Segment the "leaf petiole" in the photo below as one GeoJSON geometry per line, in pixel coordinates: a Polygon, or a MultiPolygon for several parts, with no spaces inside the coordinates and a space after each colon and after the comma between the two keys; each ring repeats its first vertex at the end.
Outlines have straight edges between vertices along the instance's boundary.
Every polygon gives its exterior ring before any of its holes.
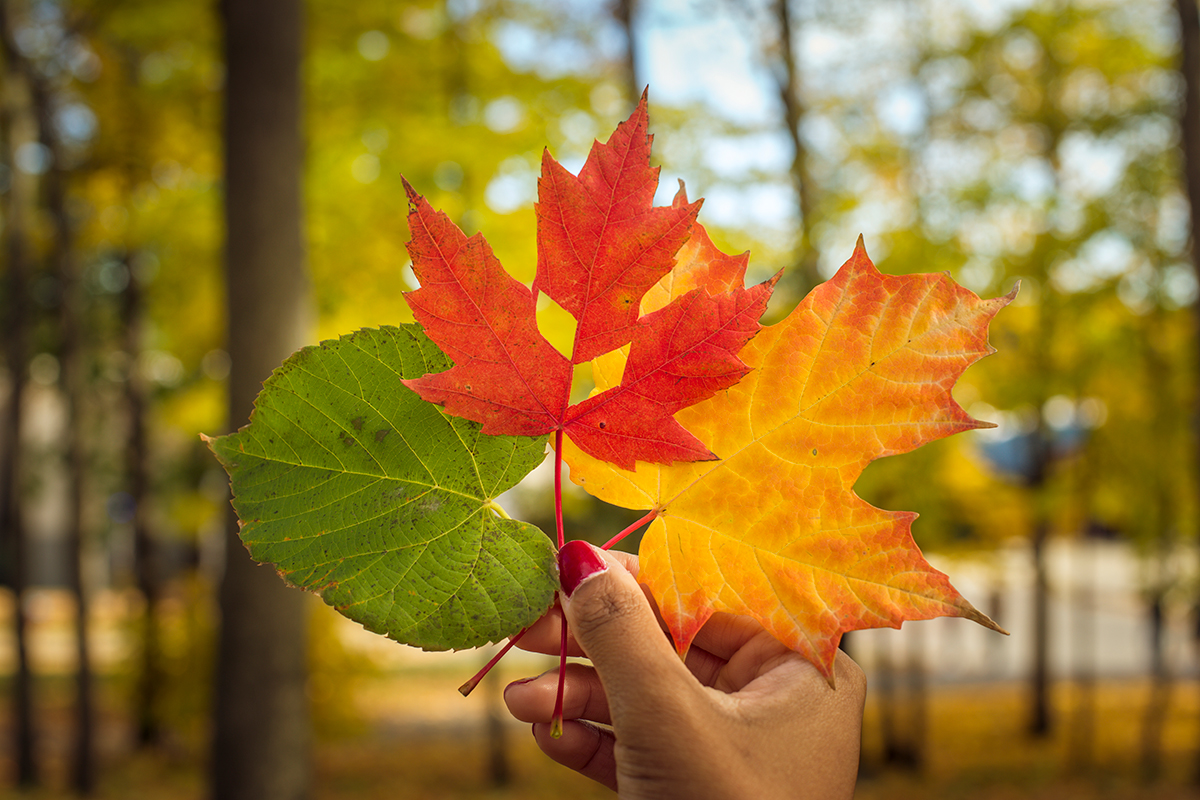
{"type": "Polygon", "coordinates": [[[567,644],[568,628],[565,614],[562,618],[560,648],[559,668],[555,707],[552,718],[551,731],[552,738],[557,739],[561,737],[563,732],[563,706],[565,687],[565,674],[567,654],[567,644]]]}
{"type": "Polygon", "coordinates": [[[658,509],[653,509],[643,517],[619,533],[611,539],[602,545],[601,549],[608,550],[639,529],[653,521],[660,513],[658,509]]]}
{"type": "Polygon", "coordinates": [[[522,637],[528,629],[521,630],[510,639],[492,659],[478,672],[458,689],[461,694],[465,697],[469,695],[473,690],[486,675],[507,653],[522,637]]]}
{"type": "MultiPolygon", "coordinates": [[[[555,707],[552,718],[551,733],[553,739],[561,738],[563,723],[563,699],[565,687],[565,673],[568,629],[565,614],[561,623],[559,670],[555,707]]],[[[560,429],[555,432],[554,454],[555,458],[554,472],[555,484],[554,493],[556,529],[559,551],[565,544],[565,539],[562,512],[562,455],[563,433],[560,429]]]]}
{"type": "Polygon", "coordinates": [[[562,549],[565,543],[564,529],[562,511],[562,470],[563,462],[562,458],[563,432],[561,428],[555,432],[554,459],[554,489],[555,515],[558,550],[562,549]]]}
{"type": "Polygon", "coordinates": [[[484,505],[484,507],[490,510],[495,514],[502,519],[511,520],[512,518],[504,508],[494,499],[489,499],[484,505]]]}

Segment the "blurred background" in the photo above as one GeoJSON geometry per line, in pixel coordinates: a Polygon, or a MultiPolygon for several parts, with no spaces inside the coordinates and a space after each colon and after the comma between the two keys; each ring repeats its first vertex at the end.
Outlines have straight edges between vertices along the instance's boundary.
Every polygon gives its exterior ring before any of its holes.
{"type": "MultiPolygon", "coordinates": [[[[605,139],[647,84],[663,204],[684,179],[714,240],[727,252],[751,251],[750,282],[787,269],[768,314],[777,319],[850,256],[858,234],[884,273],[945,271],[983,297],[1022,290],[991,327],[998,353],[968,370],[954,394],[973,415],[998,424],[871,465],[856,490],[880,508],[917,511],[916,540],[966,597],[1013,633],[1003,638],[956,619],[850,634],[845,645],[870,675],[860,798],[1170,798],[1200,795],[1198,485],[1200,386],[1193,206],[1200,203],[1200,30],[1195,0],[330,0],[258,0],[0,0],[0,410],[0,796],[149,798],[600,797],[609,794],[546,759],[499,705],[503,682],[551,668],[551,659],[513,653],[470,699],[454,691],[491,653],[424,654],[369,634],[247,560],[229,538],[227,478],[200,438],[244,425],[256,385],[294,348],[358,329],[410,320],[401,292],[412,288],[401,174],[470,234],[482,230],[510,273],[531,281],[536,257],[533,203],[543,147],[575,172],[595,138],[605,139]]],[[[605,540],[632,518],[574,491],[566,498],[568,536],[605,540]]],[[[550,478],[536,473],[509,501],[523,519],[550,524],[550,478]]]]}

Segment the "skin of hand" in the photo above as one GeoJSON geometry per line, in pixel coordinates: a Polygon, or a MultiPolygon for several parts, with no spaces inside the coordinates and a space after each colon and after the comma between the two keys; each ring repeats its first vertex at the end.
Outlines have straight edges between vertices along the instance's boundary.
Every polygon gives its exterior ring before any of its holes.
{"type": "Polygon", "coordinates": [[[566,674],[563,735],[555,740],[549,733],[557,685],[557,670],[507,686],[504,697],[509,710],[518,719],[532,723],[537,744],[549,757],[617,791],[622,798],[717,800],[778,798],[824,800],[852,797],[857,775],[865,686],[863,671],[842,651],[835,662],[835,690],[805,658],[783,646],[752,619],[718,613],[702,628],[684,661],[677,656],[647,594],[637,582],[637,556],[601,551],[582,542],[569,542],[560,557],[563,585],[562,601],[527,631],[519,646],[537,652],[556,653],[559,649],[561,617],[565,614],[570,627],[569,654],[588,656],[592,665],[569,663],[566,674]]]}

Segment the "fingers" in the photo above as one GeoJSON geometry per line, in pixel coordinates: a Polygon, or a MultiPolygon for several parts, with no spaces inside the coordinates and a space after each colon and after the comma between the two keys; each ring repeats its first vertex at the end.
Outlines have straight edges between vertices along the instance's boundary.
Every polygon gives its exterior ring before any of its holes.
{"type": "Polygon", "coordinates": [[[749,706],[758,706],[765,710],[774,707],[777,712],[795,717],[797,706],[803,703],[806,713],[815,713],[819,708],[822,714],[830,714],[846,719],[861,718],[866,690],[866,680],[862,669],[843,651],[838,651],[834,664],[834,684],[830,684],[807,659],[792,651],[785,651],[763,661],[758,670],[759,674],[744,686],[738,695],[741,701],[749,706]]]}
{"type": "MultiPolygon", "coordinates": [[[[528,628],[516,646],[523,650],[551,655],[558,655],[560,647],[560,642],[562,615],[561,608],[556,600],[555,604],[540,618],[528,628]]],[[[572,636],[568,636],[568,656],[581,656],[582,652],[572,636]]]]}
{"type": "Polygon", "coordinates": [[[612,733],[585,722],[566,720],[563,725],[562,735],[559,739],[552,738],[549,723],[534,723],[533,734],[540,749],[555,761],[588,777],[608,787],[613,792],[617,791],[617,767],[614,754],[615,739],[612,733]]]}
{"type": "Polygon", "coordinates": [[[758,621],[749,617],[722,612],[717,612],[712,615],[696,635],[691,647],[700,647],[720,659],[727,661],[749,641],[765,629],[758,621]]]}
{"type": "Polygon", "coordinates": [[[551,736],[549,723],[553,713],[557,684],[557,669],[534,678],[509,684],[504,693],[505,703],[515,718],[532,723],[535,739],[542,750],[554,760],[616,791],[616,764],[614,754],[614,737],[612,733],[582,720],[610,723],[608,707],[603,688],[594,670],[584,665],[572,663],[567,665],[564,695],[564,718],[562,736],[556,739],[551,736]]]}
{"type": "MultiPolygon", "coordinates": [[[[758,622],[750,618],[726,613],[715,613],[698,633],[687,655],[686,666],[702,685],[713,687],[725,692],[737,691],[757,675],[757,671],[746,664],[749,653],[743,651],[747,644],[763,638],[764,630],[758,622]],[[731,669],[726,663],[739,654],[737,669],[731,669]]],[[[528,629],[517,645],[526,651],[553,654],[559,653],[562,617],[562,607],[557,601],[552,608],[528,629]]],[[[635,577],[638,569],[637,557],[628,553],[609,551],[607,555],[635,577]]],[[[584,655],[573,633],[568,633],[567,655],[577,657],[584,655]]],[[[653,599],[642,587],[661,630],[665,630],[653,599]]],[[[748,659],[760,665],[762,659],[748,659]]],[[[760,648],[754,647],[753,652],[757,655],[760,648]]]]}
{"type": "Polygon", "coordinates": [[[770,633],[756,624],[757,632],[747,640],[742,645],[730,658],[711,685],[718,690],[729,693],[740,691],[752,681],[773,669],[780,659],[796,657],[808,665],[808,662],[774,638],[770,633]]]}
{"type": "Polygon", "coordinates": [[[560,554],[560,569],[563,581],[562,606],[575,638],[591,661],[604,684],[614,722],[620,722],[623,714],[644,715],[647,709],[660,708],[668,698],[686,703],[685,693],[701,690],[663,634],[658,620],[636,579],[616,557],[581,542],[570,542],[560,554]]]}
{"type": "MultiPolygon", "coordinates": [[[[580,719],[607,724],[611,723],[607,701],[602,684],[593,669],[581,664],[572,663],[567,665],[563,710],[565,719],[580,719]]],[[[557,691],[557,670],[552,670],[537,677],[509,684],[504,691],[504,700],[511,714],[523,722],[551,722],[557,691]]]]}
{"type": "MultiPolygon", "coordinates": [[[[528,628],[516,646],[526,651],[557,655],[560,648],[560,629],[562,616],[561,607],[557,601],[541,618],[528,628]]],[[[636,555],[619,551],[609,551],[609,555],[627,571],[636,577],[638,570],[638,560],[636,555]]],[[[568,634],[568,656],[582,657],[583,653],[573,636],[568,634]]]]}

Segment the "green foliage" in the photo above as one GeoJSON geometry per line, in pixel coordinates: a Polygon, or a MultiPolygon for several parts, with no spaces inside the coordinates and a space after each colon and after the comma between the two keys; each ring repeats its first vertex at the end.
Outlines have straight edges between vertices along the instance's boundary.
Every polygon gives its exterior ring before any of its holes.
{"type": "Polygon", "coordinates": [[[470,234],[482,229],[499,232],[488,240],[520,280],[531,280],[535,261],[532,195],[542,149],[562,141],[559,124],[564,117],[589,111],[589,81],[569,76],[549,78],[515,69],[506,62],[488,35],[511,19],[507,11],[490,2],[468,11],[464,5],[440,2],[395,3],[370,0],[347,8],[343,2],[311,3],[309,26],[307,210],[310,223],[310,260],[323,337],[412,319],[397,290],[405,276],[407,230],[400,172],[428,193],[429,200],[470,234]]]}
{"type": "Polygon", "coordinates": [[[504,517],[494,500],[544,460],[545,438],[483,436],[478,425],[449,417],[404,387],[399,380],[448,369],[451,364],[415,325],[360,332],[297,352],[265,383],[250,424],[237,433],[210,441],[214,451],[231,474],[235,507],[243,524],[242,537],[256,561],[274,564],[289,583],[316,592],[328,603],[371,630],[426,649],[462,649],[496,641],[533,622],[549,607],[558,582],[553,546],[538,528],[504,517]]]}
{"type": "Polygon", "coordinates": [[[915,457],[926,460],[931,483],[909,481],[903,464],[874,464],[859,488],[870,502],[923,509],[914,533],[923,544],[984,543],[1027,533],[1032,519],[1049,519],[1052,529],[1070,533],[1098,523],[1142,542],[1186,532],[1192,480],[1187,382],[1193,373],[1188,345],[1196,282],[1187,258],[1186,204],[1180,192],[1175,117],[1178,103],[1172,4],[1066,3],[1034,1],[987,18],[964,6],[863,7],[818,11],[804,24],[846,40],[848,59],[821,59],[805,74],[808,126],[827,133],[814,139],[811,164],[821,206],[814,237],[826,259],[865,231],[884,271],[948,271],[962,284],[987,297],[1022,282],[1021,294],[992,329],[992,342],[1006,356],[986,359],[966,373],[959,400],[977,417],[1003,423],[1002,436],[1039,432],[1051,440],[1075,436],[1071,449],[1056,447],[1033,492],[1018,479],[998,474],[972,445],[997,434],[981,432],[915,457]],[[874,23],[889,14],[888,47],[863,46],[873,34],[861,25],[868,7],[874,23]]]}

